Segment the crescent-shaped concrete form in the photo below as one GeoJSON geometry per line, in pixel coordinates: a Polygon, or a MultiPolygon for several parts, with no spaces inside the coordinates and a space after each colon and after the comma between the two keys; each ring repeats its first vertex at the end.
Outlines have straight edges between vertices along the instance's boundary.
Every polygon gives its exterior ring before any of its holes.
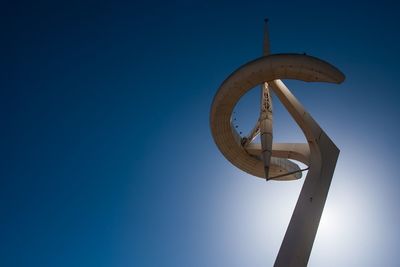
{"type": "Polygon", "coordinates": [[[342,83],[346,77],[337,68],[326,62],[317,58],[302,54],[281,54],[269,55],[269,42],[267,28],[264,40],[264,56],[245,64],[232,73],[220,86],[213,100],[210,115],[210,124],[213,137],[216,144],[222,153],[233,165],[250,174],[268,180],[292,180],[301,178],[301,168],[293,160],[301,162],[308,166],[308,172],[297,203],[274,266],[306,266],[309,258],[339,153],[339,150],[284,84],[280,79],[293,79],[310,82],[342,83]],[[307,140],[306,144],[290,143],[272,144],[272,108],[270,94],[270,89],[274,92],[302,130],[307,140]],[[236,104],[243,95],[251,89],[261,83],[262,89],[262,102],[260,114],[260,118],[248,137],[241,137],[232,125],[232,113],[236,104]],[[261,137],[261,145],[252,142],[259,133],[261,137]]]}
{"type": "MultiPolygon", "coordinates": [[[[278,55],[272,55],[259,58],[244,65],[229,76],[222,84],[218,90],[214,98],[211,110],[211,128],[214,139],[220,150],[229,161],[239,168],[255,176],[265,178],[263,162],[259,157],[255,157],[256,151],[250,154],[241,144],[241,138],[231,123],[232,113],[235,106],[239,100],[244,94],[257,85],[266,82],[274,87],[277,85],[271,81],[282,79],[294,79],[311,82],[322,82],[339,83],[344,80],[344,75],[337,69],[328,63],[311,56],[296,54],[282,54],[278,55]]],[[[269,177],[277,176],[283,173],[292,172],[299,168],[290,161],[272,158],[272,163],[269,177]]],[[[275,157],[281,153],[287,152],[290,156],[291,151],[287,149],[294,146],[291,144],[286,145],[281,144],[279,148],[284,150],[272,149],[272,156],[275,157]]],[[[286,177],[281,177],[284,179],[297,179],[301,177],[291,175],[286,177]]],[[[291,158],[307,164],[302,156],[301,160],[298,158],[291,158]]],[[[308,154],[308,150],[300,152],[303,154],[308,154]]]]}

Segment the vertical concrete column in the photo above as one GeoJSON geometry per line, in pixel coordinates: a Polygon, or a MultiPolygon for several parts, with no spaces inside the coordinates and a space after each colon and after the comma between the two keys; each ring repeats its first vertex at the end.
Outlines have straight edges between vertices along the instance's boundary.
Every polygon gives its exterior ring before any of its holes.
{"type": "Polygon", "coordinates": [[[273,132],[272,123],[273,123],[272,116],[272,104],[269,86],[266,82],[262,85],[261,96],[261,101],[260,128],[260,135],[262,152],[262,156],[264,167],[265,177],[267,181],[269,177],[269,171],[271,158],[272,154],[273,132]]]}

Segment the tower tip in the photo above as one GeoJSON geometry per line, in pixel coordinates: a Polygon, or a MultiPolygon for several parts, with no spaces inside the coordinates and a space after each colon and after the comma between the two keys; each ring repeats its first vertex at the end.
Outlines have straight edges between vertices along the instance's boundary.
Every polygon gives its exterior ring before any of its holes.
{"type": "Polygon", "coordinates": [[[268,18],[264,18],[264,23],[265,21],[264,28],[264,33],[263,50],[263,55],[265,56],[270,54],[269,34],[269,29],[268,31],[269,26],[268,23],[269,19],[268,18]]]}

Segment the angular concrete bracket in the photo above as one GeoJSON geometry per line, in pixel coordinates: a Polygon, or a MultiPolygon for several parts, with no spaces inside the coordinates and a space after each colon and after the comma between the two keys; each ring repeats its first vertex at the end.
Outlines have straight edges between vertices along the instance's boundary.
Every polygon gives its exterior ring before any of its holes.
{"type": "Polygon", "coordinates": [[[339,149],[336,146],[319,126],[305,110],[281,80],[275,80],[270,83],[274,91],[283,104],[295,120],[307,138],[310,154],[309,171],[307,175],[283,241],[274,265],[283,267],[296,266],[307,266],[308,261],[319,224],[333,175],[339,153],[339,149]]]}

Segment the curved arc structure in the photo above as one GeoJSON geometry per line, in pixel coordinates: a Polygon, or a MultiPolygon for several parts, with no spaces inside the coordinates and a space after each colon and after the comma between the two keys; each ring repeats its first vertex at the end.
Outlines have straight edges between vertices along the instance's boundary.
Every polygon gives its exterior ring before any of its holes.
{"type": "MultiPolygon", "coordinates": [[[[308,172],[274,266],[306,266],[309,258],[318,227],[338,156],[339,150],[293,95],[280,79],[296,79],[311,82],[320,82],[341,83],[344,79],[344,75],[337,69],[328,63],[310,56],[289,54],[281,54],[262,57],[244,65],[227,78],[220,87],[213,101],[210,120],[212,133],[215,141],[220,150],[229,161],[239,168],[253,175],[264,178],[263,164],[260,158],[261,149],[259,144],[250,144],[244,149],[241,145],[240,137],[231,125],[231,116],[234,107],[242,95],[258,84],[267,82],[302,130],[309,144],[273,144],[271,161],[270,176],[279,175],[284,165],[284,171],[296,170],[296,166],[286,166],[289,158],[301,161],[310,167],[308,172]],[[277,161],[276,157],[280,157],[282,161],[277,161]]],[[[283,180],[296,179],[300,177],[292,176],[283,180]]]]}
{"type": "MultiPolygon", "coordinates": [[[[270,83],[273,89],[279,81],[273,81],[279,79],[294,79],[312,82],[324,82],[339,83],[344,80],[344,75],[336,68],[330,64],[317,58],[305,55],[295,54],[276,54],[259,58],[244,65],[234,72],[223,82],[214,98],[210,114],[210,120],[212,133],[215,141],[219,149],[230,162],[239,168],[255,176],[265,178],[263,161],[248,153],[240,144],[240,137],[231,125],[231,115],[236,104],[241,97],[248,91],[255,86],[264,82],[270,83]]],[[[281,166],[272,165],[270,170],[271,176],[279,175],[284,171],[292,171],[295,169],[282,170],[281,166]]],[[[309,128],[303,130],[308,138],[315,129],[309,128]]],[[[300,177],[292,176],[287,179],[296,179],[300,177]]],[[[305,120],[301,116],[299,120],[305,120]]]]}

